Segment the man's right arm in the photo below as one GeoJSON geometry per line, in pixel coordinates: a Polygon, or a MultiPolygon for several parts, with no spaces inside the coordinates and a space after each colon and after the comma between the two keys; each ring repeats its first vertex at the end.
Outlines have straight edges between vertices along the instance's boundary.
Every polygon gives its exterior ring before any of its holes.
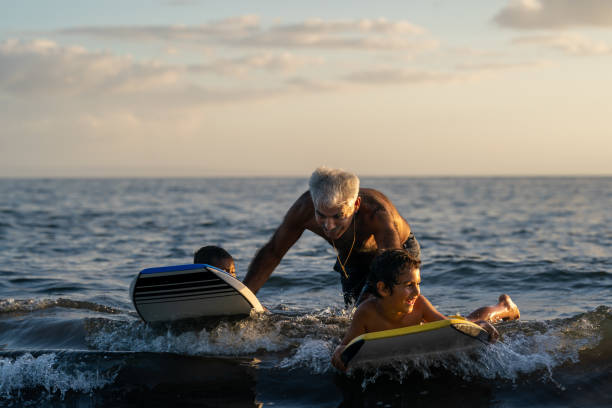
{"type": "Polygon", "coordinates": [[[309,203],[304,197],[306,194],[309,201],[311,196],[307,193],[299,198],[294,205],[290,208],[281,224],[270,239],[257,253],[251,263],[243,282],[254,294],[258,291],[268,279],[273,271],[293,244],[299,239],[306,227],[308,216],[305,208],[309,203]]]}

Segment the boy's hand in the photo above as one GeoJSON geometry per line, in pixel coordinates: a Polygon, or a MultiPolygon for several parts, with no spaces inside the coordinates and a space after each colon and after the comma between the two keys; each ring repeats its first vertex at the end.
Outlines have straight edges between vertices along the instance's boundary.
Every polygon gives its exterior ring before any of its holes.
{"type": "Polygon", "coordinates": [[[480,321],[473,322],[478,325],[488,332],[489,334],[489,339],[488,339],[490,343],[495,343],[499,338],[499,333],[495,328],[495,327],[488,322],[483,320],[480,320],[480,321]]]}
{"type": "Polygon", "coordinates": [[[346,368],[343,363],[341,357],[342,352],[343,352],[346,347],[346,345],[339,345],[335,350],[332,356],[332,365],[338,369],[339,370],[345,372],[346,368]]]}

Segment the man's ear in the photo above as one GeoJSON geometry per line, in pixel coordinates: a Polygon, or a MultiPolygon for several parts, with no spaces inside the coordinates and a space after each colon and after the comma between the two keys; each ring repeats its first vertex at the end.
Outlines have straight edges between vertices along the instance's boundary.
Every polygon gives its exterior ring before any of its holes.
{"type": "Polygon", "coordinates": [[[384,283],[385,282],[379,281],[376,283],[376,287],[377,291],[381,297],[384,297],[390,295],[389,290],[384,283]]]}
{"type": "Polygon", "coordinates": [[[358,196],[356,200],[355,199],[354,208],[354,212],[358,211],[358,210],[360,206],[361,201],[361,197],[358,196]]]}

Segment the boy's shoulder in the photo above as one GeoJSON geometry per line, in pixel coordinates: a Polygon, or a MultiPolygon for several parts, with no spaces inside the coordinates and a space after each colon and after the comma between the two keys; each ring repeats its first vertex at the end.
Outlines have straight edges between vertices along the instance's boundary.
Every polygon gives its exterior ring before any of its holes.
{"type": "Polygon", "coordinates": [[[370,318],[379,314],[377,306],[378,300],[376,297],[372,297],[365,300],[359,305],[354,314],[353,318],[366,319],[370,318]]]}

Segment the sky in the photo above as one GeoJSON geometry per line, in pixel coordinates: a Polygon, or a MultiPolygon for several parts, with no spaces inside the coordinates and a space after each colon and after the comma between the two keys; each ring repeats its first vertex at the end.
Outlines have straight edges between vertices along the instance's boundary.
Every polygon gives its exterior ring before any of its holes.
{"type": "Polygon", "coordinates": [[[612,0],[523,0],[307,1],[109,0],[0,1],[0,177],[148,177],[307,176],[319,165],[343,168],[364,176],[519,176],[612,175],[612,0]]]}

